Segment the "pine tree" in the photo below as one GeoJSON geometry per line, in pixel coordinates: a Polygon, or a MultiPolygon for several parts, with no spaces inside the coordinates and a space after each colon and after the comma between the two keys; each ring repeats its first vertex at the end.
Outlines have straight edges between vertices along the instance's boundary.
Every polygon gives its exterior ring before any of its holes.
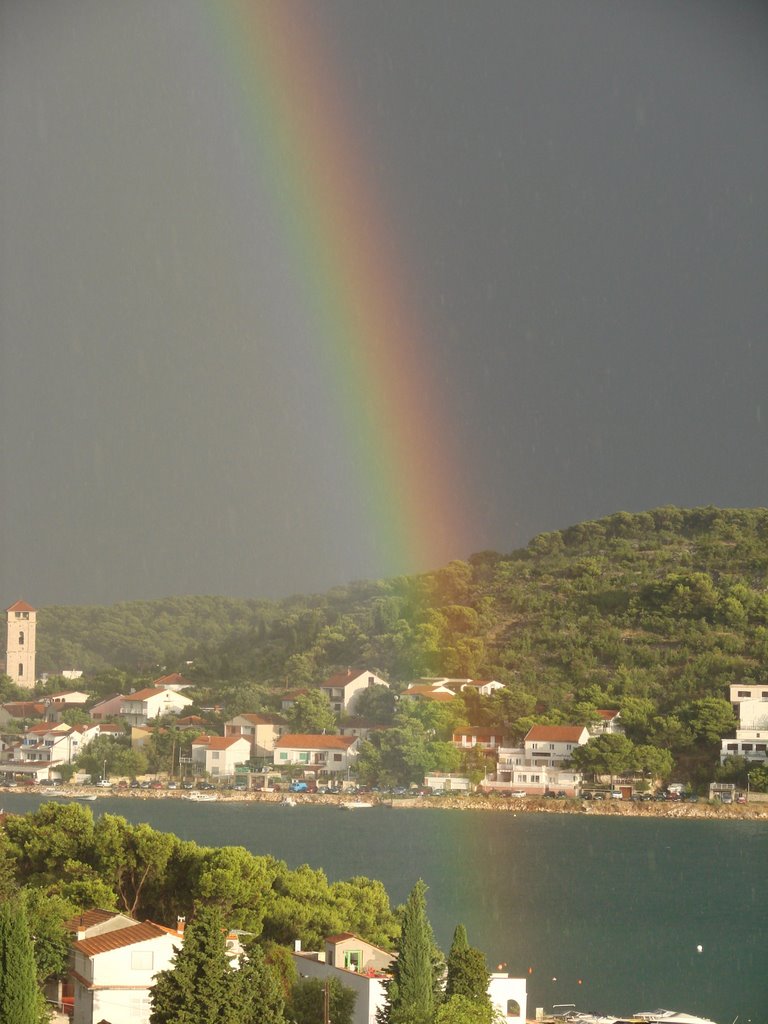
{"type": "Polygon", "coordinates": [[[32,943],[28,928],[25,910],[20,900],[15,898],[2,901],[0,905],[0,1020],[5,1024],[36,1024],[40,1018],[41,998],[37,985],[36,968],[32,943]]]}
{"type": "Polygon", "coordinates": [[[226,1019],[230,1009],[232,990],[231,977],[233,973],[226,952],[223,920],[218,910],[205,908],[199,911],[186,929],[183,944],[176,954],[173,968],[159,973],[151,995],[153,1009],[150,1018],[151,1024],[217,1024],[226,1019]]]}
{"type": "Polygon", "coordinates": [[[151,1024],[285,1024],[283,1013],[284,998],[276,971],[265,963],[261,950],[257,947],[250,948],[237,969],[232,968],[226,948],[223,920],[218,909],[206,908],[199,911],[186,930],[183,945],[175,956],[173,969],[158,973],[151,997],[153,1009],[150,1018],[151,1024]]]}
{"type": "Polygon", "coordinates": [[[448,1001],[454,996],[462,996],[476,1002],[490,1005],[490,1000],[487,992],[489,980],[489,975],[484,954],[479,950],[469,946],[466,929],[463,924],[458,924],[455,930],[446,965],[447,969],[445,996],[448,1001]]]}
{"type": "Polygon", "coordinates": [[[391,978],[387,985],[387,1002],[383,1017],[388,1024],[430,1024],[435,1009],[437,988],[436,969],[441,960],[436,955],[436,947],[432,930],[426,915],[426,884],[419,879],[408,897],[404,909],[397,957],[391,967],[391,978]]]}

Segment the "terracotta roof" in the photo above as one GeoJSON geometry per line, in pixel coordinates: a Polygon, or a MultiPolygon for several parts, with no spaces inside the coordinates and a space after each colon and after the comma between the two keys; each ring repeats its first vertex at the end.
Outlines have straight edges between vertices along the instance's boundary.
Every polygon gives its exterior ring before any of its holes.
{"type": "Polygon", "coordinates": [[[584,726],[577,725],[559,726],[535,725],[529,731],[525,737],[524,742],[531,740],[555,742],[578,742],[586,730],[584,726]]]}
{"type": "Polygon", "coordinates": [[[64,926],[67,931],[75,933],[80,930],[83,930],[105,922],[121,915],[116,912],[97,909],[90,909],[64,922],[64,926]]]}
{"type": "Polygon", "coordinates": [[[276,741],[275,748],[286,748],[331,749],[346,750],[356,742],[356,737],[316,734],[287,734],[276,741]]]}
{"type": "Polygon", "coordinates": [[[617,710],[597,710],[597,714],[603,719],[607,721],[611,721],[621,713],[617,710]]]}
{"type": "Polygon", "coordinates": [[[349,668],[347,672],[337,673],[328,678],[321,684],[321,688],[340,688],[363,675],[368,674],[368,670],[362,669],[353,671],[349,668]]]}
{"type": "Polygon", "coordinates": [[[357,938],[356,934],[349,932],[346,932],[328,936],[325,938],[325,942],[333,944],[351,939],[357,938]]]}
{"type": "Polygon", "coordinates": [[[307,687],[298,689],[283,692],[280,696],[282,701],[289,700],[295,700],[299,697],[307,694],[311,691],[307,687]]]}
{"type": "Polygon", "coordinates": [[[248,738],[241,736],[224,737],[216,736],[200,736],[191,742],[193,746],[204,746],[211,750],[223,750],[227,749],[237,742],[243,741],[249,743],[248,738]]]}
{"type": "Polygon", "coordinates": [[[192,682],[184,677],[179,673],[173,673],[154,680],[154,686],[163,688],[169,685],[178,685],[193,686],[192,682]]]}
{"type": "Polygon", "coordinates": [[[190,715],[177,719],[177,725],[188,724],[204,724],[204,719],[199,716],[194,715],[190,715]]]}
{"type": "Polygon", "coordinates": [[[19,600],[6,609],[7,612],[14,612],[18,611],[23,612],[32,612],[37,610],[32,606],[23,600],[19,600]]]}
{"type": "Polygon", "coordinates": [[[181,693],[176,693],[175,690],[167,690],[160,686],[148,686],[143,690],[138,690],[134,693],[130,693],[123,698],[126,700],[147,700],[162,693],[172,693],[177,697],[183,698],[187,703],[191,703],[190,697],[186,697],[181,693]]]}
{"type": "Polygon", "coordinates": [[[112,950],[128,946],[168,934],[164,928],[151,922],[143,922],[119,929],[73,943],[73,948],[89,957],[112,950]]]}
{"type": "Polygon", "coordinates": [[[35,717],[45,713],[45,707],[42,703],[34,702],[25,702],[8,702],[2,706],[11,717],[18,718],[35,717]]]}

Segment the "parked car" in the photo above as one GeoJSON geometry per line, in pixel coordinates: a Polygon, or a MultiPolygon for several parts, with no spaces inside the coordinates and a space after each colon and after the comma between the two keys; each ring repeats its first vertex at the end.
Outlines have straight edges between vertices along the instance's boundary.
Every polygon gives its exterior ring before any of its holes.
{"type": "Polygon", "coordinates": [[[140,788],[140,784],[141,785],[137,779],[132,779],[129,784],[129,788],[132,789],[136,789],[140,788]]]}
{"type": "Polygon", "coordinates": [[[162,782],[158,780],[155,780],[149,783],[149,788],[154,790],[163,789],[164,787],[162,782]]]}
{"type": "Polygon", "coordinates": [[[167,785],[167,789],[170,790],[175,790],[179,787],[175,781],[170,781],[167,785]]]}

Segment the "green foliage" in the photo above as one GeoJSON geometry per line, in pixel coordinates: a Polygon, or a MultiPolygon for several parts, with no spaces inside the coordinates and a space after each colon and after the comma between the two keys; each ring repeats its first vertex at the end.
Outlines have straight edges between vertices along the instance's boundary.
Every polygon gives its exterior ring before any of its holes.
{"type": "MultiPolygon", "coordinates": [[[[712,769],[717,761],[714,736],[725,727],[718,715],[703,715],[694,702],[723,697],[729,682],[768,678],[768,509],[662,508],[635,514],[623,512],[536,537],[526,548],[504,555],[486,552],[423,575],[354,583],[322,594],[272,602],[195,598],[123,604],[104,609],[47,608],[39,613],[38,662],[43,671],[74,663],[86,669],[94,692],[123,692],[177,666],[190,674],[207,701],[224,704],[226,713],[274,708],[279,688],[313,685],[349,664],[375,666],[390,681],[407,683],[417,676],[439,674],[496,678],[506,688],[483,700],[458,699],[454,703],[472,725],[501,726],[510,738],[519,740],[531,720],[559,722],[582,720],[597,708],[620,706],[630,740],[671,750],[681,764],[693,755],[712,769]]],[[[390,757],[400,765],[377,766],[383,751],[376,749],[362,762],[370,779],[378,769],[401,781],[411,776],[406,757],[390,757]]],[[[425,742],[449,740],[444,720],[425,742]]],[[[427,765],[430,756],[417,736],[415,760],[427,765]]]]}
{"type": "Polygon", "coordinates": [[[60,977],[66,975],[71,937],[65,927],[65,922],[74,916],[78,909],[75,904],[55,894],[31,887],[24,887],[20,892],[28,923],[30,934],[34,936],[33,948],[38,982],[42,984],[47,978],[56,976],[60,977]]]}
{"type": "Polygon", "coordinates": [[[38,1024],[41,1017],[41,998],[37,983],[35,959],[24,904],[20,899],[3,901],[0,905],[0,1020],[5,1024],[38,1024]]]}
{"type": "MultiPolygon", "coordinates": [[[[324,1016],[325,983],[320,978],[307,978],[297,982],[292,989],[288,1009],[288,1018],[298,1024],[323,1024],[324,1016]]],[[[329,990],[329,1019],[335,1024],[352,1024],[356,994],[353,990],[345,987],[335,978],[329,978],[327,982],[329,990]]]]}
{"type": "Polygon", "coordinates": [[[454,935],[453,942],[446,963],[447,971],[445,995],[448,1000],[454,996],[463,996],[475,1003],[491,1005],[487,992],[490,976],[483,952],[468,945],[466,933],[462,926],[458,926],[454,935]]]}
{"type": "Polygon", "coordinates": [[[441,966],[437,957],[433,933],[426,915],[426,884],[419,879],[411,892],[403,909],[401,923],[401,934],[398,946],[398,955],[390,967],[391,979],[386,983],[387,991],[386,1004],[383,1016],[386,1024],[430,1024],[436,1004],[437,984],[441,966]]]}
{"type": "Polygon", "coordinates": [[[435,1024],[500,1024],[500,1019],[489,1000],[481,1001],[474,1000],[464,995],[457,994],[450,997],[441,1005],[437,1009],[434,1020],[435,1024]]]}
{"type": "Polygon", "coordinates": [[[303,734],[333,734],[337,731],[336,726],[336,719],[329,698],[325,692],[315,689],[298,697],[293,706],[288,713],[287,718],[292,732],[303,734]]]}

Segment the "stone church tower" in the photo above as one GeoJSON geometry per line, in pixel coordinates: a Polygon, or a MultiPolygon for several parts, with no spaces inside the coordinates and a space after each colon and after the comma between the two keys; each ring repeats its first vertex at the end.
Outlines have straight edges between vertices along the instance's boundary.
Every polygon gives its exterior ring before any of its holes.
{"type": "Polygon", "coordinates": [[[7,623],[7,630],[5,656],[5,671],[16,685],[32,689],[35,684],[36,636],[36,610],[25,601],[18,601],[6,609],[7,623]]]}

